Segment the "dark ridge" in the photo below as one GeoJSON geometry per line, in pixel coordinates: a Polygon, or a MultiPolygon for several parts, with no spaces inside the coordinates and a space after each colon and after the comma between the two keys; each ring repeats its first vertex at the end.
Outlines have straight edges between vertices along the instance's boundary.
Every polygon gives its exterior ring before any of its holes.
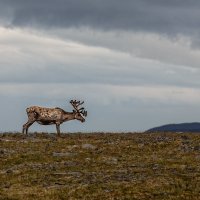
{"type": "Polygon", "coordinates": [[[147,132],[200,132],[200,123],[198,122],[193,122],[191,123],[187,123],[173,124],[169,124],[157,127],[152,128],[146,131],[147,132]]]}

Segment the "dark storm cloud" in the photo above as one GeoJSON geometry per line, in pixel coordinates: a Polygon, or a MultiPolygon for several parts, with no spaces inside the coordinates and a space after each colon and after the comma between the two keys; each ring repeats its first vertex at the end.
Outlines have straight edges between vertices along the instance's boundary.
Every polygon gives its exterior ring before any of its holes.
{"type": "MultiPolygon", "coordinates": [[[[0,96],[1,100],[0,109],[4,115],[0,115],[1,130],[21,130],[21,126],[26,120],[25,107],[31,105],[38,105],[71,109],[65,100],[75,98],[85,100],[90,115],[85,125],[69,124],[63,125],[62,130],[87,131],[121,131],[144,130],[160,124],[198,120],[200,109],[199,105],[200,99],[200,84],[199,80],[200,72],[200,51],[196,49],[200,47],[200,1],[194,0],[39,0],[0,0],[0,96]],[[10,116],[12,116],[14,123],[10,123],[10,116]]],[[[40,132],[42,127],[37,126],[40,132]]],[[[53,127],[47,130],[54,131],[53,127]]]]}
{"type": "Polygon", "coordinates": [[[45,28],[61,27],[62,28],[86,26],[96,29],[109,30],[122,30],[145,31],[164,33],[170,35],[180,33],[188,34],[193,33],[199,33],[200,21],[200,14],[199,10],[200,6],[200,1],[192,0],[135,0],[55,0],[36,0],[32,1],[22,0],[0,0],[0,15],[2,19],[9,20],[11,26],[33,26],[45,28]]]}

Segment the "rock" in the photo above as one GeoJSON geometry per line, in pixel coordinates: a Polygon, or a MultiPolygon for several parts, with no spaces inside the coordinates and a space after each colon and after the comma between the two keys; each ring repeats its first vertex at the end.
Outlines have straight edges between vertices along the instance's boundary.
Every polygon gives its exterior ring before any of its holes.
{"type": "Polygon", "coordinates": [[[154,164],[152,168],[153,170],[157,170],[160,169],[160,165],[158,164],[154,164]]]}
{"type": "Polygon", "coordinates": [[[71,150],[75,149],[79,147],[78,145],[70,145],[67,147],[70,151],[71,150]]]}
{"type": "Polygon", "coordinates": [[[65,172],[56,172],[52,174],[54,175],[58,175],[63,176],[68,174],[65,172]]]}
{"type": "Polygon", "coordinates": [[[118,164],[118,159],[114,157],[104,157],[103,160],[103,162],[110,165],[114,165],[118,164]]]}
{"type": "Polygon", "coordinates": [[[79,172],[77,172],[73,171],[75,172],[72,171],[70,172],[69,172],[66,174],[76,177],[80,177],[82,174],[79,172]]]}
{"type": "Polygon", "coordinates": [[[138,148],[143,148],[144,146],[144,144],[140,143],[142,144],[138,144],[138,148]]]}
{"type": "Polygon", "coordinates": [[[89,162],[90,160],[91,162],[91,158],[85,158],[85,161],[89,162]]]}
{"type": "Polygon", "coordinates": [[[63,163],[64,166],[71,167],[77,166],[79,164],[76,162],[71,161],[67,161],[63,163]]]}
{"type": "Polygon", "coordinates": [[[15,153],[15,151],[7,149],[0,149],[0,155],[6,155],[10,154],[15,153]]]}
{"type": "Polygon", "coordinates": [[[70,157],[78,155],[76,154],[78,153],[64,152],[53,152],[53,156],[56,157],[70,157]]]}
{"type": "Polygon", "coordinates": [[[82,148],[84,149],[88,149],[93,150],[97,149],[96,146],[95,146],[91,144],[82,144],[82,148]]]}

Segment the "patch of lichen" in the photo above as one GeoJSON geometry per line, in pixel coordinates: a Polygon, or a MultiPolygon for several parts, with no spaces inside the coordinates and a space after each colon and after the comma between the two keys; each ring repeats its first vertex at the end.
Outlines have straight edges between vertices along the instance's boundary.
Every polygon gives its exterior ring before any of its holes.
{"type": "Polygon", "coordinates": [[[200,134],[188,133],[184,134],[176,133],[80,133],[62,134],[61,138],[56,138],[56,134],[36,133],[26,136],[16,133],[6,133],[0,135],[0,199],[102,199],[194,199],[198,199],[200,192],[200,134]]]}

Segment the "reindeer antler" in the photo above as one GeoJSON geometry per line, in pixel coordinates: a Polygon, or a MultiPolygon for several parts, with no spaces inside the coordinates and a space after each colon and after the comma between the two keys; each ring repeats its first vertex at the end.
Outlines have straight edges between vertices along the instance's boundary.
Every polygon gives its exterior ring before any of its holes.
{"type": "Polygon", "coordinates": [[[87,111],[85,111],[84,107],[79,108],[77,108],[85,102],[83,100],[82,102],[75,100],[71,100],[70,102],[73,107],[77,112],[82,114],[82,115],[86,117],[87,115],[87,111]]]}
{"type": "Polygon", "coordinates": [[[80,108],[82,109],[79,109],[79,111],[82,115],[86,117],[87,115],[87,111],[84,110],[84,108],[80,108]]]}

